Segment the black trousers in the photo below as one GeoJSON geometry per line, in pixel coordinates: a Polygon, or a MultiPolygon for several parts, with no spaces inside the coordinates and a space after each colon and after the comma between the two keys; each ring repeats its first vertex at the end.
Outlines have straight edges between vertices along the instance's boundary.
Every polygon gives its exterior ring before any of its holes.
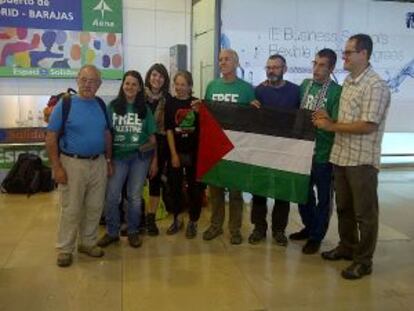
{"type": "Polygon", "coordinates": [[[181,165],[179,168],[173,168],[170,161],[168,168],[168,191],[171,198],[171,204],[167,205],[167,210],[176,216],[182,212],[187,206],[188,208],[190,221],[196,222],[200,217],[202,204],[203,194],[205,188],[204,184],[196,181],[196,174],[195,155],[190,155],[186,154],[185,156],[180,155],[181,165]],[[183,161],[184,158],[189,160],[187,161],[183,161]]]}
{"type": "Polygon", "coordinates": [[[170,153],[166,136],[164,135],[156,134],[157,146],[157,156],[158,172],[156,176],[149,180],[149,192],[150,196],[160,196],[161,192],[162,184],[161,176],[164,174],[168,164],[170,161],[170,153]]]}
{"type": "MultiPolygon", "coordinates": [[[[253,195],[252,205],[251,212],[251,222],[255,225],[255,229],[264,233],[267,231],[268,225],[266,220],[267,212],[267,198],[261,196],[253,195]]],[[[272,213],[272,231],[275,232],[279,231],[284,232],[287,226],[290,209],[290,203],[286,201],[279,200],[275,200],[275,202],[272,213]]]]}

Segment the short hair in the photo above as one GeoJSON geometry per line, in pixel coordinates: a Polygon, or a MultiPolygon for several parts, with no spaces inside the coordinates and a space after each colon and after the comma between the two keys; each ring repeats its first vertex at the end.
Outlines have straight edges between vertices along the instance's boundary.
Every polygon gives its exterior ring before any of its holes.
{"type": "Polygon", "coordinates": [[[145,86],[151,90],[150,79],[151,74],[154,70],[161,74],[164,78],[164,85],[162,86],[160,91],[165,95],[169,92],[170,82],[170,80],[168,72],[164,65],[160,63],[154,63],[149,69],[146,74],[145,81],[145,86]]]}
{"type": "Polygon", "coordinates": [[[238,66],[239,64],[239,58],[238,54],[235,50],[231,49],[222,49],[220,52],[220,53],[225,52],[230,52],[228,53],[232,54],[233,59],[238,66]]]}
{"type": "Polygon", "coordinates": [[[91,69],[96,72],[96,73],[100,81],[101,79],[101,73],[100,71],[95,65],[91,64],[88,64],[84,65],[80,68],[78,72],[77,77],[79,77],[81,72],[86,69],[91,69]]]}
{"type": "Polygon", "coordinates": [[[286,60],[282,55],[278,54],[272,54],[274,55],[270,55],[268,59],[269,60],[276,60],[278,59],[282,61],[285,66],[286,64],[286,60]]]}
{"type": "Polygon", "coordinates": [[[192,75],[189,71],[183,70],[182,71],[178,71],[174,76],[173,81],[175,82],[178,77],[180,76],[184,78],[189,86],[192,88],[193,86],[193,80],[192,75]]]}
{"type": "Polygon", "coordinates": [[[334,50],[327,48],[325,48],[319,51],[318,51],[316,55],[319,57],[324,57],[328,59],[329,60],[329,64],[331,68],[334,68],[336,64],[337,58],[337,56],[334,50]]]}
{"type": "Polygon", "coordinates": [[[361,34],[357,34],[350,37],[349,40],[355,40],[356,44],[355,45],[356,50],[359,52],[363,50],[365,50],[367,51],[368,59],[370,59],[373,49],[373,42],[370,36],[369,35],[360,33],[361,34]]]}

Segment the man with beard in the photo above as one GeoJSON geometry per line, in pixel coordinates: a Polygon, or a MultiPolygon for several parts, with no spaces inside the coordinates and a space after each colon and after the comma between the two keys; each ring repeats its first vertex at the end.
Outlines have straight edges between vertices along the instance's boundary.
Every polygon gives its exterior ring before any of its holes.
{"type": "MultiPolygon", "coordinates": [[[[287,109],[299,109],[300,105],[300,91],[299,86],[283,79],[283,77],[287,70],[286,60],[282,55],[277,54],[269,56],[265,68],[266,70],[267,79],[255,88],[255,95],[258,102],[256,107],[271,107],[287,109]]],[[[251,220],[255,227],[249,238],[249,243],[253,244],[257,244],[266,237],[267,225],[266,219],[267,211],[267,198],[255,195],[253,195],[251,214],[251,220]]],[[[275,202],[272,214],[272,230],[275,241],[278,245],[286,246],[288,241],[286,237],[285,232],[288,220],[290,206],[289,202],[275,199],[275,202]]]]}

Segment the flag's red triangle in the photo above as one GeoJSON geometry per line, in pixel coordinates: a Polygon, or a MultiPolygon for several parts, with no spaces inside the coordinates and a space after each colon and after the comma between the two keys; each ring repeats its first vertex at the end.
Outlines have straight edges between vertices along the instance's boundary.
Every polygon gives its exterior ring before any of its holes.
{"type": "Polygon", "coordinates": [[[210,113],[205,103],[201,103],[199,109],[199,122],[200,126],[199,137],[199,144],[197,162],[197,179],[201,180],[205,173],[207,172],[229,152],[234,146],[223,130],[219,123],[215,120],[214,116],[210,113]]]}

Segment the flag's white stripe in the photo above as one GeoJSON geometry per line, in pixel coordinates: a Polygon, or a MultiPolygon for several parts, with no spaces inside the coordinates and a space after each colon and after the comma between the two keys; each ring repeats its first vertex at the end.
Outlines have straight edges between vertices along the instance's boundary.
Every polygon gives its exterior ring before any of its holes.
{"type": "Polygon", "coordinates": [[[225,130],[226,134],[233,144],[235,148],[225,155],[224,159],[228,160],[280,170],[309,175],[311,169],[314,146],[314,141],[301,140],[289,138],[250,133],[225,130]]]}

